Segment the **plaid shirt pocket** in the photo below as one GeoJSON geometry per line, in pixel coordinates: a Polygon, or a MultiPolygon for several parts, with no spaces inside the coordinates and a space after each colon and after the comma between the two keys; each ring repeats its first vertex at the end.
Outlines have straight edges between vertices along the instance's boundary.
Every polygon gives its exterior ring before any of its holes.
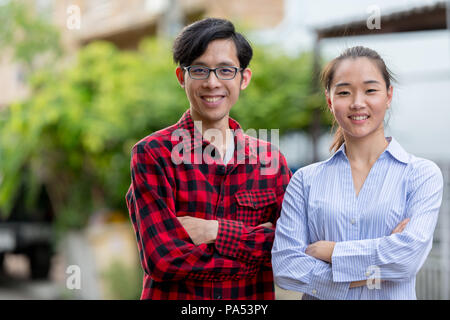
{"type": "Polygon", "coordinates": [[[269,221],[271,215],[276,206],[272,206],[276,203],[277,199],[275,191],[272,189],[265,189],[261,190],[243,190],[236,193],[235,196],[237,203],[236,220],[241,221],[246,225],[251,226],[255,226],[269,221]]]}

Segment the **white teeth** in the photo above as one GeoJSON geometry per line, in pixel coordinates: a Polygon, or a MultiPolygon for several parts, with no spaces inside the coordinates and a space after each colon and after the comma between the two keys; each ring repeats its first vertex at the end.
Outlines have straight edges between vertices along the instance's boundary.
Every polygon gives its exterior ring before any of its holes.
{"type": "Polygon", "coordinates": [[[363,120],[368,119],[368,116],[351,116],[351,119],[354,120],[363,120]]]}
{"type": "Polygon", "coordinates": [[[204,99],[208,102],[212,103],[216,102],[222,98],[220,97],[204,97],[204,99]]]}

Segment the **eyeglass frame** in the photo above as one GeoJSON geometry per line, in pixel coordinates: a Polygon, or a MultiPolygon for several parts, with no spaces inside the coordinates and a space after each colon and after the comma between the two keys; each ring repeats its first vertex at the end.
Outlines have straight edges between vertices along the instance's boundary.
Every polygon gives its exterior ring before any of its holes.
{"type": "Polygon", "coordinates": [[[205,66],[197,65],[193,65],[191,66],[183,67],[184,70],[188,72],[190,78],[194,80],[205,80],[209,78],[211,72],[215,72],[214,73],[219,80],[231,80],[235,79],[236,75],[244,70],[244,68],[237,67],[233,66],[223,66],[215,68],[210,68],[205,66]],[[190,69],[193,67],[199,67],[203,68],[208,69],[208,73],[206,77],[204,78],[196,78],[191,76],[190,69]],[[235,70],[235,73],[233,77],[229,79],[225,79],[218,76],[217,71],[218,69],[222,69],[223,68],[231,68],[235,70]]]}

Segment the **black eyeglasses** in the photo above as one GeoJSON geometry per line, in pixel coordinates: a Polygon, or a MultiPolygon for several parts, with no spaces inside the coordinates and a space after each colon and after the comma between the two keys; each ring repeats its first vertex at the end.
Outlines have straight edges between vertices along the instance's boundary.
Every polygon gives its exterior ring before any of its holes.
{"type": "Polygon", "coordinates": [[[231,66],[227,66],[215,68],[210,68],[203,66],[189,66],[183,68],[188,71],[189,75],[192,79],[201,80],[206,80],[209,76],[211,71],[213,71],[218,79],[225,80],[230,80],[234,79],[238,71],[244,70],[241,68],[231,66]]]}

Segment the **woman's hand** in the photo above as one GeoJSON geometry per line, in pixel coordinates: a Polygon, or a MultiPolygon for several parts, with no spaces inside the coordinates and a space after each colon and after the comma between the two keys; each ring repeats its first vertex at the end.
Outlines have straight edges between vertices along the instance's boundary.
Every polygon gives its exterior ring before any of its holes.
{"type": "Polygon", "coordinates": [[[318,241],[309,245],[306,249],[305,253],[316,258],[326,262],[331,263],[331,259],[335,244],[335,242],[329,241],[318,241]]]}
{"type": "MultiPolygon", "coordinates": [[[[331,263],[333,251],[334,250],[335,242],[331,241],[325,241],[321,240],[313,243],[309,245],[306,249],[305,253],[316,258],[326,262],[331,263]]],[[[408,217],[399,223],[394,229],[391,234],[400,233],[403,231],[410,220],[408,217]]]]}
{"type": "Polygon", "coordinates": [[[403,231],[410,220],[410,218],[405,218],[407,219],[402,220],[394,229],[391,234],[391,235],[397,233],[401,233],[403,231]]]}

